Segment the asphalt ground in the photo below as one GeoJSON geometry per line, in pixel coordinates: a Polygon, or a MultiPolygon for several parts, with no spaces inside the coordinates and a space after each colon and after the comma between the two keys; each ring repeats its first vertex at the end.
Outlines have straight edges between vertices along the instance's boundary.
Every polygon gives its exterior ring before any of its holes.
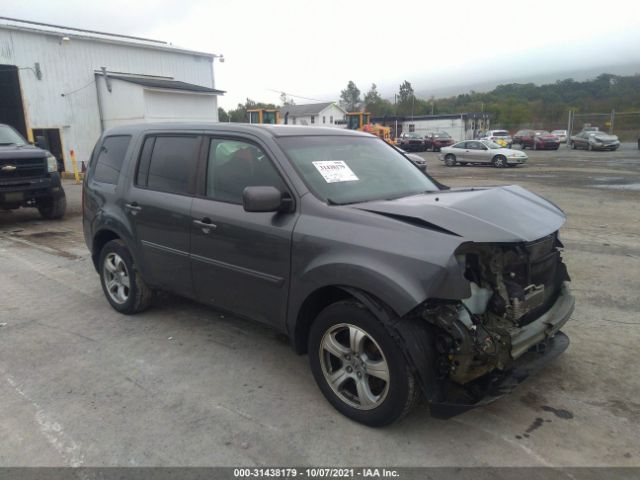
{"type": "Polygon", "coordinates": [[[562,356],[511,394],[491,404],[446,421],[432,418],[423,406],[401,422],[385,429],[371,429],[352,422],[335,412],[316,387],[304,356],[297,356],[282,336],[260,324],[227,316],[204,306],[169,295],[159,295],[150,311],[128,318],[113,311],[104,298],[81,234],[80,186],[66,181],[69,211],[63,221],[45,222],[32,209],[0,213],[0,466],[206,466],[217,465],[572,466],[640,466],[640,376],[638,372],[638,346],[640,342],[640,151],[627,143],[617,152],[528,151],[530,162],[517,168],[445,167],[434,153],[424,153],[431,175],[450,186],[518,184],[552,200],[567,212],[568,222],[560,232],[578,306],[565,330],[573,342],[562,356]]]}

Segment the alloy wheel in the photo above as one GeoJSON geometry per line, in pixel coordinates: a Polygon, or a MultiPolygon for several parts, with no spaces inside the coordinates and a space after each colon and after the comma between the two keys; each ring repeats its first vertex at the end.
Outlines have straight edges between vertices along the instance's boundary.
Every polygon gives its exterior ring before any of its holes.
{"type": "Polygon", "coordinates": [[[103,265],[103,277],[107,292],[112,300],[118,304],[123,304],[127,302],[130,292],[130,278],[125,261],[117,254],[112,252],[105,257],[103,265]]]}
{"type": "Polygon", "coordinates": [[[362,410],[369,410],[377,407],[384,402],[389,389],[390,375],[389,366],[382,350],[376,341],[365,331],[361,328],[350,324],[342,324],[335,325],[326,331],[320,343],[319,355],[322,372],[327,383],[341,400],[353,407],[362,410]]]}

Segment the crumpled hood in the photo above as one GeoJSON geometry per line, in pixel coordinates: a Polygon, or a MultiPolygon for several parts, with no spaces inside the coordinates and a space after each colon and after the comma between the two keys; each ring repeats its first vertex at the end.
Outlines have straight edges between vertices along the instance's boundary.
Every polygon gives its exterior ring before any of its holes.
{"type": "Polygon", "coordinates": [[[394,200],[367,202],[351,205],[354,208],[380,214],[415,225],[421,225],[426,228],[448,232],[473,242],[531,242],[552,233],[560,228],[565,222],[566,216],[560,209],[548,201],[519,186],[497,187],[442,191],[412,196],[394,200]]]}

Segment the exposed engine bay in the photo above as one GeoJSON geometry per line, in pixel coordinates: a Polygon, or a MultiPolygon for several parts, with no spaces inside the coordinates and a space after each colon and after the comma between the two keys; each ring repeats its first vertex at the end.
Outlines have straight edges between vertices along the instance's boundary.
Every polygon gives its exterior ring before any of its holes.
{"type": "Polygon", "coordinates": [[[496,369],[504,371],[520,356],[537,343],[540,337],[531,334],[532,329],[541,334],[547,325],[534,323],[554,305],[562,291],[564,282],[570,280],[561,257],[562,244],[556,232],[530,243],[489,244],[465,243],[458,248],[456,256],[471,287],[471,296],[458,302],[427,302],[422,311],[422,317],[437,328],[435,343],[437,354],[437,376],[464,386],[496,369]]]}

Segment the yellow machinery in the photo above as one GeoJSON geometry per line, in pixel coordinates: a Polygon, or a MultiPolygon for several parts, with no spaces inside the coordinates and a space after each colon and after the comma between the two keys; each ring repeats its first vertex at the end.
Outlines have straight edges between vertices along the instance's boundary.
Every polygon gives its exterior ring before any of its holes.
{"type": "Polygon", "coordinates": [[[391,129],[377,124],[372,124],[370,120],[371,116],[369,112],[350,112],[346,114],[347,128],[350,129],[366,132],[377,136],[388,143],[392,144],[391,135],[391,129]]]}
{"type": "Polygon", "coordinates": [[[279,124],[279,113],[277,109],[251,109],[247,111],[249,118],[249,123],[266,124],[279,124]]]}

